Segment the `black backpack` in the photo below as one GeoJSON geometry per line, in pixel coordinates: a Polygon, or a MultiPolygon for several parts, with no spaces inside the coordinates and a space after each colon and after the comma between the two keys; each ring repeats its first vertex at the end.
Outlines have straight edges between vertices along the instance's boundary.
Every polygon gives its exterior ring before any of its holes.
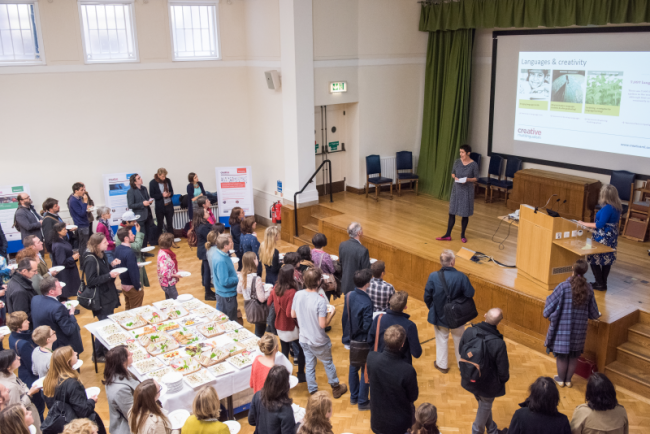
{"type": "Polygon", "coordinates": [[[465,331],[462,340],[462,344],[459,349],[460,359],[460,367],[461,377],[473,383],[479,382],[484,379],[488,371],[493,365],[492,361],[488,352],[486,343],[491,340],[500,338],[493,334],[485,332],[475,325],[473,325],[465,331]]]}

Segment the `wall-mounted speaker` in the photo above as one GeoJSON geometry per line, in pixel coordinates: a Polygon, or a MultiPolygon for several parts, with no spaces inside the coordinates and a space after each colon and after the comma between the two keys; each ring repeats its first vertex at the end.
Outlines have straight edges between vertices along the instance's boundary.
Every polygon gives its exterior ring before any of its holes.
{"type": "Polygon", "coordinates": [[[278,90],[281,86],[280,77],[277,70],[271,70],[269,71],[265,71],[265,76],[268,88],[274,90],[278,90]]]}

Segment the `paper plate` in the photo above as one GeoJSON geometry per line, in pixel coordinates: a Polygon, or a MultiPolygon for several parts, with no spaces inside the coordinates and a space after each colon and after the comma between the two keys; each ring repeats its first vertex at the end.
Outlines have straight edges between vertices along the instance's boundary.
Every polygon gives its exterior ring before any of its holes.
{"type": "Polygon", "coordinates": [[[230,255],[231,254],[235,253],[235,250],[231,250],[233,249],[229,250],[230,255]]]}
{"type": "Polygon", "coordinates": [[[68,310],[74,308],[79,305],[79,301],[75,300],[69,300],[61,303],[68,309],[68,310]]]}
{"type": "Polygon", "coordinates": [[[378,261],[376,260],[378,259],[371,258],[370,259],[370,263],[372,264],[378,261]]]}
{"type": "Polygon", "coordinates": [[[235,421],[226,421],[223,423],[228,426],[230,433],[231,434],[238,434],[241,429],[241,425],[239,422],[235,421]]]}
{"type": "Polygon", "coordinates": [[[99,395],[99,394],[101,391],[102,390],[98,387],[92,387],[85,389],[88,400],[92,396],[99,395]]]}
{"type": "Polygon", "coordinates": [[[118,267],[120,268],[116,268],[111,271],[116,271],[121,274],[122,273],[127,272],[128,270],[128,268],[124,267],[118,267]]]}
{"type": "Polygon", "coordinates": [[[77,226],[75,225],[67,225],[66,228],[68,230],[76,230],[77,228],[77,226]]]}
{"type": "Polygon", "coordinates": [[[168,418],[172,424],[171,429],[181,429],[190,415],[189,411],[183,409],[179,409],[169,413],[168,418]]]}
{"type": "Polygon", "coordinates": [[[78,362],[74,365],[72,367],[73,370],[76,370],[80,368],[83,364],[84,363],[83,360],[78,360],[78,362]]]}
{"type": "Polygon", "coordinates": [[[336,255],[330,255],[331,259],[334,261],[338,261],[339,257],[336,255]]]}
{"type": "Polygon", "coordinates": [[[189,301],[193,299],[194,298],[192,294],[180,294],[177,298],[178,301],[183,302],[189,301]]]}
{"type": "Polygon", "coordinates": [[[184,277],[190,277],[191,275],[191,273],[186,271],[181,271],[177,273],[179,276],[184,277]]]}
{"type": "Polygon", "coordinates": [[[267,291],[268,291],[274,287],[274,285],[272,284],[265,284],[263,285],[266,292],[267,291]]]}
{"type": "Polygon", "coordinates": [[[9,335],[11,332],[8,326],[4,326],[0,327],[0,335],[9,335]]]}
{"type": "Polygon", "coordinates": [[[149,252],[155,249],[157,247],[155,246],[149,246],[147,247],[143,248],[142,247],[141,252],[149,252]]]}
{"type": "Polygon", "coordinates": [[[32,383],[32,387],[37,387],[42,388],[44,383],[45,377],[43,377],[38,379],[32,383]]]}
{"type": "Polygon", "coordinates": [[[36,434],[37,432],[36,427],[34,425],[30,425],[29,428],[30,434],[36,434]]]}
{"type": "Polygon", "coordinates": [[[140,267],[144,267],[152,263],[150,262],[152,261],[147,261],[145,262],[140,262],[137,264],[139,268],[140,267]]]}
{"type": "Polygon", "coordinates": [[[15,270],[18,266],[18,264],[14,263],[16,264],[9,264],[7,267],[11,270],[15,270]]]}
{"type": "Polygon", "coordinates": [[[52,272],[57,272],[57,273],[65,269],[65,267],[63,266],[55,266],[53,267],[52,267],[47,271],[52,272]]]}
{"type": "Polygon", "coordinates": [[[61,287],[65,287],[66,285],[66,283],[64,282],[59,282],[61,286],[61,287]]]}
{"type": "Polygon", "coordinates": [[[231,257],[230,259],[232,260],[233,264],[235,264],[239,262],[239,258],[235,257],[231,257]]]}
{"type": "Polygon", "coordinates": [[[296,376],[292,375],[291,374],[289,379],[290,389],[291,389],[297,386],[299,382],[298,378],[296,376]]]}
{"type": "Polygon", "coordinates": [[[172,240],[176,243],[180,242],[181,240],[181,238],[174,238],[174,240],[172,240]]]}
{"type": "Polygon", "coordinates": [[[279,253],[279,259],[283,259],[285,255],[285,253],[279,253]]]}

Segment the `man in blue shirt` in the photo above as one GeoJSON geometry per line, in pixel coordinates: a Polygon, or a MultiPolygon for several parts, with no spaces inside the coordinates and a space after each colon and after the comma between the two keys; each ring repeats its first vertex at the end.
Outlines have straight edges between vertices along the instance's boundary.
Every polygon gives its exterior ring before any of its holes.
{"type": "Polygon", "coordinates": [[[140,273],[136,256],[131,247],[131,243],[135,241],[135,236],[129,228],[123,227],[117,231],[117,237],[121,243],[115,250],[115,258],[120,260],[121,266],[126,267],[128,270],[120,275],[122,292],[125,298],[125,310],[129,310],[138,307],[142,306],[144,295],[140,281],[140,273]]]}
{"type": "MultiPolygon", "coordinates": [[[[366,342],[373,318],[373,303],[367,292],[372,277],[372,273],[370,269],[363,269],[355,272],[353,280],[356,288],[345,296],[345,304],[342,317],[343,333],[342,342],[348,346],[351,341],[366,342]]],[[[370,410],[370,402],[368,398],[369,390],[369,385],[365,383],[364,367],[354,366],[350,365],[349,372],[350,400],[351,404],[358,404],[359,410],[370,410]]]]}
{"type": "Polygon", "coordinates": [[[68,205],[69,211],[74,223],[77,227],[77,233],[80,265],[83,265],[83,260],[87,247],[87,243],[90,236],[90,223],[87,216],[88,200],[86,193],[85,184],[78,182],[72,185],[73,195],[69,196],[68,205]]]}
{"type": "Polygon", "coordinates": [[[234,245],[231,235],[227,234],[220,234],[217,238],[216,249],[212,250],[210,262],[212,265],[212,278],[215,289],[216,303],[216,308],[228,316],[230,320],[237,321],[237,287],[239,279],[229,254],[234,245]]]}

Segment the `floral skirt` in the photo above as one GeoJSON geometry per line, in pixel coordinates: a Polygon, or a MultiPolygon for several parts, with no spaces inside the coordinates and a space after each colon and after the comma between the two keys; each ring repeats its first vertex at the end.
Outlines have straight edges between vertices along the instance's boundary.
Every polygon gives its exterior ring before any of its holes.
{"type": "MultiPolygon", "coordinates": [[[[593,235],[593,240],[612,248],[617,249],[618,233],[618,223],[615,224],[609,223],[600,229],[596,229],[593,235]]],[[[612,253],[607,253],[592,255],[588,256],[588,262],[593,265],[612,265],[616,259],[616,252],[610,252],[612,253]]]]}

